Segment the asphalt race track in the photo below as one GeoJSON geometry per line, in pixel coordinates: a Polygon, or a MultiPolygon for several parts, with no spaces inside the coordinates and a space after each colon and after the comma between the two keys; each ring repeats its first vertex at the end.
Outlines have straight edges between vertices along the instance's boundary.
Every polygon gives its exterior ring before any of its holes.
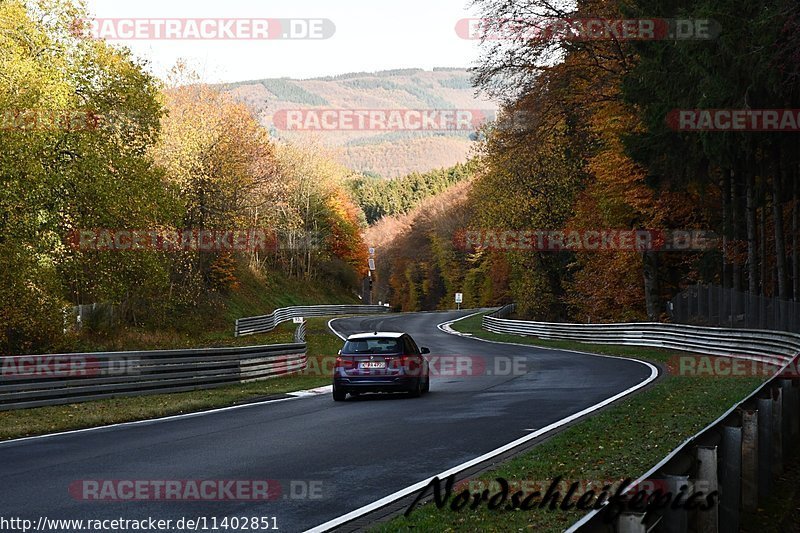
{"type": "Polygon", "coordinates": [[[648,367],[631,361],[529,347],[494,344],[447,334],[436,328],[441,323],[470,313],[465,312],[423,313],[337,320],[332,325],[343,334],[379,329],[410,332],[420,346],[430,347],[433,356],[475,356],[472,375],[460,375],[443,366],[449,375],[432,378],[431,392],[417,400],[401,395],[368,395],[335,404],[330,395],[296,398],[205,414],[4,443],[0,444],[0,517],[23,517],[37,524],[40,519],[140,519],[172,520],[205,518],[206,530],[211,531],[212,517],[274,517],[281,532],[297,532],[309,529],[504,445],[646,381],[652,374],[648,367]],[[69,493],[70,484],[82,480],[266,480],[279,480],[283,492],[272,501],[155,501],[133,502],[82,501],[69,493]],[[512,357],[525,364],[528,372],[517,375],[505,371],[512,357]]]}

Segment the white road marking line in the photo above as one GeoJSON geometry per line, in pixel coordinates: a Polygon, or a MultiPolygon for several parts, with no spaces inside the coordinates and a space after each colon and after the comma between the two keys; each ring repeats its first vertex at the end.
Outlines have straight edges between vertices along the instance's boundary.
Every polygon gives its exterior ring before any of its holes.
{"type": "MultiPolygon", "coordinates": [[[[605,400],[570,416],[555,422],[528,435],[518,439],[476,458],[456,466],[435,476],[440,479],[444,479],[476,465],[480,464],[549,432],[606,406],[636,391],[657,379],[659,372],[655,366],[645,361],[569,350],[546,348],[545,349],[632,361],[639,363],[648,367],[651,371],[650,377],[636,385],[605,400]]],[[[305,531],[304,533],[322,533],[358,518],[393,502],[413,494],[428,486],[434,477],[430,477],[360,508],[305,531]]],[[[470,315],[440,324],[436,327],[449,334],[445,327],[455,335],[464,336],[448,327],[453,323],[485,312],[481,311],[470,315]]],[[[472,337],[476,340],[498,344],[523,346],[528,348],[532,346],[516,343],[503,343],[472,337]]]]}
{"type": "Polygon", "coordinates": [[[14,444],[25,441],[48,438],[107,429],[120,428],[144,424],[161,422],[186,418],[190,418],[234,410],[300,399],[300,397],[290,397],[243,404],[190,413],[167,416],[165,417],[118,423],[107,425],[60,432],[8,440],[0,442],[0,449],[4,446],[14,444]]]}
{"type": "Polygon", "coordinates": [[[336,320],[341,320],[337,318],[328,321],[328,327],[331,332],[332,332],[342,340],[345,341],[347,340],[347,337],[341,334],[336,330],[332,327],[332,323],[336,320]]]}
{"type": "MultiPolygon", "coordinates": [[[[326,391],[322,391],[323,387],[316,389],[287,393],[290,397],[243,404],[195,412],[156,418],[105,425],[33,436],[1,441],[0,442],[0,447],[37,439],[41,439],[108,429],[121,428],[143,424],[161,422],[201,416],[238,409],[264,405],[317,396],[331,392],[332,386],[328,386],[326,391]]],[[[329,329],[340,338],[347,340],[329,326],[332,319],[328,324],[329,329]]]]}
{"type": "Polygon", "coordinates": [[[310,397],[333,393],[332,392],[332,385],[329,385],[303,391],[288,393],[290,396],[299,397],[310,397]]]}
{"type": "MultiPolygon", "coordinates": [[[[54,437],[86,432],[125,427],[149,423],[153,423],[207,415],[231,410],[264,405],[303,398],[318,396],[326,392],[330,393],[332,386],[327,386],[327,391],[321,392],[322,388],[287,393],[291,397],[244,404],[196,412],[169,416],[107,425],[60,432],[8,440],[0,442],[0,447],[25,441],[54,437]]],[[[332,319],[328,324],[329,329],[341,339],[346,340],[345,338],[330,326],[332,319]]]]}

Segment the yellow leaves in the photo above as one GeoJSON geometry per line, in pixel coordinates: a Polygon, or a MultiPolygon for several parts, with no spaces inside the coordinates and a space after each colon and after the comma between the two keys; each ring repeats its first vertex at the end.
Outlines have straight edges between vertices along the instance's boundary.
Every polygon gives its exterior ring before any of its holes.
{"type": "Polygon", "coordinates": [[[167,182],[176,185],[180,191],[190,219],[196,224],[233,224],[247,206],[277,201],[274,195],[276,188],[270,184],[275,178],[275,155],[267,135],[244,105],[236,103],[228,96],[207,85],[197,84],[169,89],[163,93],[162,99],[169,112],[162,122],[162,135],[158,144],[152,151],[155,161],[166,170],[167,182]]]}

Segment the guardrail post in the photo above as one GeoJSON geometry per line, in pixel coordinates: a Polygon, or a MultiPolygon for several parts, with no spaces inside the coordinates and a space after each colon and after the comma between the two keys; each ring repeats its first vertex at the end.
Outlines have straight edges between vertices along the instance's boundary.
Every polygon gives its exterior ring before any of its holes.
{"type": "Polygon", "coordinates": [[[644,523],[645,513],[625,512],[620,514],[617,520],[617,533],[647,533],[647,529],[644,523]]]}
{"type": "Polygon", "coordinates": [[[741,499],[743,509],[751,511],[757,509],[758,495],[758,422],[758,411],[748,410],[742,410],[742,446],[741,469],[741,499]]]}
{"type": "Polygon", "coordinates": [[[789,427],[793,445],[797,444],[797,440],[800,435],[800,388],[796,387],[796,380],[792,380],[791,394],[790,399],[789,427]]]}
{"type": "Polygon", "coordinates": [[[722,453],[722,460],[720,472],[719,530],[724,532],[739,531],[739,518],[742,490],[741,486],[742,460],[742,428],[738,427],[725,426],[723,430],[722,453]]]}
{"type": "Polygon", "coordinates": [[[783,458],[789,455],[789,452],[793,443],[793,437],[791,433],[792,403],[793,399],[792,394],[792,381],[788,379],[781,379],[779,383],[782,391],[782,434],[783,458]]]}
{"type": "MultiPolygon", "coordinates": [[[[688,530],[688,511],[682,508],[674,509],[671,506],[665,510],[663,515],[662,530],[666,533],[686,533],[688,530]]],[[[686,486],[685,494],[690,494],[694,491],[687,475],[665,475],[664,480],[666,484],[667,491],[677,496],[681,490],[681,487],[686,486]]]]}
{"type": "Polygon", "coordinates": [[[785,422],[784,427],[784,455],[788,454],[791,449],[798,443],[798,438],[800,435],[800,391],[796,386],[797,379],[785,379],[780,381],[783,389],[784,399],[783,414],[785,422]]]}
{"type": "Polygon", "coordinates": [[[773,448],[773,442],[772,433],[773,429],[772,418],[772,402],[771,398],[758,398],[758,405],[758,498],[761,502],[771,491],[773,448]]]}
{"type": "MultiPolygon", "coordinates": [[[[718,469],[717,446],[698,446],[696,451],[698,466],[697,478],[695,484],[696,489],[706,494],[719,490],[718,475],[718,469]]],[[[718,533],[718,520],[719,507],[715,506],[710,509],[705,511],[701,510],[697,510],[697,530],[706,533],[718,533]]]]}
{"type": "Polygon", "coordinates": [[[772,478],[776,478],[783,472],[783,426],[784,422],[783,409],[783,390],[779,387],[772,388],[772,452],[772,478]]]}

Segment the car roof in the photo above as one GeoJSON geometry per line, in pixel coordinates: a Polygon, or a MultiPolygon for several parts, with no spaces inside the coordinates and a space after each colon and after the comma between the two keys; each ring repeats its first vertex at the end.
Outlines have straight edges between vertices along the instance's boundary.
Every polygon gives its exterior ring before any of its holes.
{"type": "Polygon", "coordinates": [[[399,338],[404,335],[404,333],[396,332],[374,332],[370,333],[361,333],[352,335],[348,337],[347,341],[354,340],[364,339],[371,338],[399,338]]]}

